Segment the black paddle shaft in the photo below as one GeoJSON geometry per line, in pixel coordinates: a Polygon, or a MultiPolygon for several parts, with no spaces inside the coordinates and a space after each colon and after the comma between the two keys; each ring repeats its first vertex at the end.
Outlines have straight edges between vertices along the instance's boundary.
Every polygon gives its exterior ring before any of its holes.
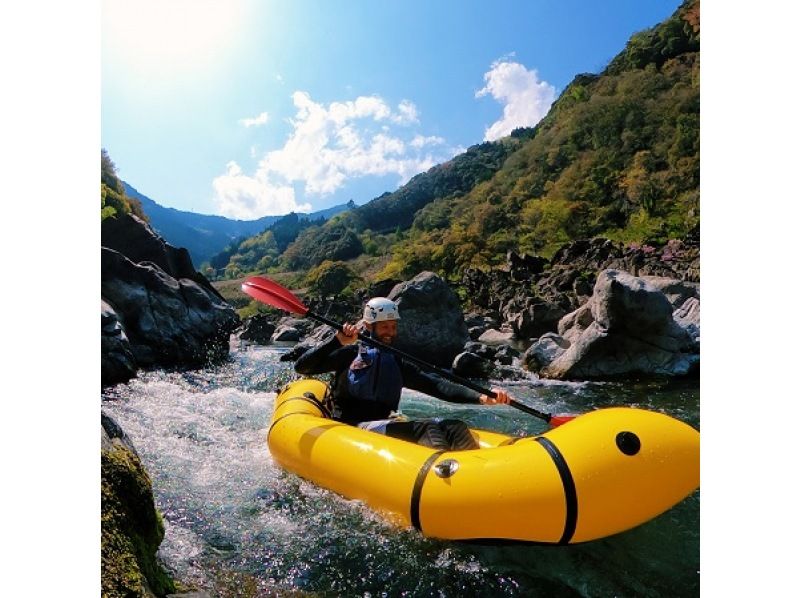
{"type": "MultiPolygon", "coordinates": [[[[360,332],[357,337],[366,343],[395,354],[452,381],[493,398],[497,396],[495,392],[485,388],[457,375],[418,358],[392,346],[387,345],[376,339],[360,332]]],[[[548,422],[550,422],[552,416],[511,399],[508,405],[548,422]]],[[[342,325],[309,310],[304,315],[342,332],[342,325]]]]}

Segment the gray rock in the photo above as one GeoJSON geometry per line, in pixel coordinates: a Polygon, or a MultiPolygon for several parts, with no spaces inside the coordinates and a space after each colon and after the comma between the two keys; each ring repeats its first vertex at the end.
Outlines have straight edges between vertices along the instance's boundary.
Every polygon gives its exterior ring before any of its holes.
{"type": "Polygon", "coordinates": [[[554,333],[547,333],[542,336],[525,351],[521,358],[523,365],[528,369],[532,371],[537,371],[551,363],[569,348],[570,342],[559,335],[554,333]]]}
{"type": "MultiPolygon", "coordinates": [[[[673,313],[673,317],[677,324],[687,332],[695,342],[699,344],[700,334],[700,303],[699,298],[694,297],[690,297],[677,309],[673,313]]],[[[699,345],[697,350],[699,353],[699,345]]]]}
{"type": "Polygon", "coordinates": [[[302,336],[301,331],[295,327],[286,325],[280,325],[271,336],[271,341],[276,342],[296,342],[300,340],[302,336]]]}
{"type": "Polygon", "coordinates": [[[486,359],[493,359],[498,351],[497,347],[491,347],[482,343],[474,341],[468,341],[464,347],[464,351],[470,352],[486,359]]]}
{"type": "Polygon", "coordinates": [[[189,278],[175,279],[155,264],[146,262],[136,264],[117,251],[103,247],[101,251],[101,297],[113,309],[129,341],[132,354],[138,367],[171,366],[197,366],[228,355],[230,333],[239,325],[239,317],[228,303],[189,278]]]}
{"type": "Polygon", "coordinates": [[[244,321],[243,329],[239,336],[239,339],[261,345],[266,345],[270,343],[272,334],[276,331],[276,326],[270,321],[269,317],[263,314],[258,314],[244,321]]]}
{"type": "MultiPolygon", "coordinates": [[[[606,270],[598,274],[593,295],[588,303],[563,319],[559,324],[561,335],[540,339],[527,352],[525,362],[531,367],[541,367],[541,376],[562,379],[598,379],[638,374],[687,375],[699,366],[698,345],[687,330],[674,319],[672,306],[664,294],[644,280],[616,270],[606,270]]],[[[693,311],[688,305],[686,315],[693,311]]],[[[699,303],[696,307],[699,318],[699,303]]]]}
{"type": "Polygon", "coordinates": [[[496,362],[503,365],[512,365],[514,358],[519,357],[521,353],[514,348],[506,345],[507,346],[501,346],[495,353],[493,357],[496,362]]]}
{"type": "Polygon", "coordinates": [[[641,276],[640,278],[657,290],[661,291],[667,298],[674,310],[683,305],[688,298],[695,298],[700,299],[700,284],[696,282],[686,281],[667,277],[649,276],[641,276]]]}
{"type": "Polygon", "coordinates": [[[291,349],[280,357],[280,361],[295,361],[307,350],[311,348],[328,342],[335,334],[335,330],[327,325],[323,325],[318,327],[309,335],[291,349]]]}
{"type": "Polygon", "coordinates": [[[449,367],[453,360],[462,350],[469,337],[458,297],[445,281],[432,272],[423,272],[410,280],[396,285],[387,297],[398,303],[400,317],[396,347],[422,359],[443,367],[449,367]]]}
{"type": "Polygon", "coordinates": [[[489,329],[478,337],[478,342],[491,346],[495,346],[508,345],[512,343],[514,339],[514,332],[504,332],[494,329],[489,329]]]}
{"type": "Polygon", "coordinates": [[[136,375],[136,363],[129,340],[116,312],[109,304],[101,300],[101,384],[105,386],[128,381],[136,375]]]}

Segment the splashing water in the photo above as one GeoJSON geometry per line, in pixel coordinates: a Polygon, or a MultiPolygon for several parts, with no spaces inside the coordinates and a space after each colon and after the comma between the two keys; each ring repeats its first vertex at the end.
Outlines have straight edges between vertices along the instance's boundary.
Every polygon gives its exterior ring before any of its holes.
{"type": "MultiPolygon", "coordinates": [[[[284,591],[371,596],[684,596],[699,594],[699,491],[659,518],[628,532],[592,543],[563,547],[524,545],[485,545],[431,540],[410,529],[397,529],[359,502],[347,500],[280,469],[273,462],[264,439],[278,387],[294,377],[291,367],[278,360],[285,349],[254,347],[234,350],[225,365],[184,373],[150,372],[104,393],[102,409],[117,421],[133,441],[153,481],[156,503],[164,518],[166,532],[158,557],[178,579],[219,596],[256,596],[284,591]]],[[[519,400],[551,413],[576,412],[613,405],[627,405],[662,411],[699,428],[699,389],[697,383],[564,383],[532,379],[501,383],[519,400]]],[[[401,407],[409,417],[451,416],[465,420],[469,425],[516,435],[542,433],[545,423],[507,407],[484,408],[447,403],[405,390],[401,407]]]]}

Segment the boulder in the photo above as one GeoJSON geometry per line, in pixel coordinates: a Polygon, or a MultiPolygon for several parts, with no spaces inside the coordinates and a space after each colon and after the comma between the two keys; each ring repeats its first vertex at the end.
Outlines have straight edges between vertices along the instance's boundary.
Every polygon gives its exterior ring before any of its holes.
{"type": "Polygon", "coordinates": [[[489,360],[493,360],[498,350],[496,347],[492,347],[475,341],[468,341],[464,347],[464,351],[469,352],[489,360]]]}
{"type": "Polygon", "coordinates": [[[677,309],[673,313],[673,317],[677,324],[687,332],[693,340],[698,345],[696,349],[699,353],[700,325],[700,300],[696,297],[690,297],[677,309]]]}
{"type": "Polygon", "coordinates": [[[129,439],[113,419],[101,413],[101,588],[103,596],[162,596],[176,591],[175,584],[157,560],[156,553],[164,535],[163,522],[155,507],[151,481],[129,439]]]}
{"type": "Polygon", "coordinates": [[[505,332],[494,329],[489,329],[479,336],[478,342],[486,345],[493,346],[510,345],[514,339],[514,333],[509,331],[505,332]]]}
{"type": "Polygon", "coordinates": [[[567,312],[557,304],[548,302],[536,297],[532,297],[521,294],[516,296],[501,309],[502,316],[514,333],[516,338],[525,339],[538,336],[546,332],[554,331],[559,321],[567,312]]]}
{"type": "Polygon", "coordinates": [[[551,363],[565,351],[570,346],[570,342],[559,335],[554,333],[546,333],[530,346],[521,357],[522,364],[528,369],[532,371],[537,371],[551,363]]]}
{"type": "Polygon", "coordinates": [[[243,329],[238,337],[242,340],[261,345],[268,345],[271,341],[271,337],[276,329],[276,325],[271,322],[269,316],[262,314],[258,314],[246,320],[243,325],[243,329]]]}
{"type": "Polygon", "coordinates": [[[662,292],[667,298],[674,309],[677,309],[685,303],[688,298],[700,298],[700,285],[696,282],[680,280],[672,278],[655,276],[640,276],[644,280],[654,288],[662,292]]]}
{"type": "Polygon", "coordinates": [[[673,309],[667,297],[645,280],[617,270],[606,270],[598,274],[593,295],[588,303],[559,322],[559,334],[541,338],[529,350],[525,360],[529,365],[541,367],[540,376],[561,379],[599,379],[632,375],[684,375],[694,372],[699,365],[699,346],[688,331],[673,318],[673,309]]]}
{"type": "Polygon", "coordinates": [[[136,375],[136,361],[131,348],[130,342],[116,312],[109,304],[101,300],[101,385],[106,386],[128,381],[136,375]]]}
{"type": "Polygon", "coordinates": [[[462,350],[469,337],[458,297],[445,281],[432,272],[423,272],[410,280],[396,285],[387,297],[398,303],[400,317],[396,347],[422,359],[443,367],[449,367],[454,359],[462,350]]]}
{"type": "Polygon", "coordinates": [[[138,367],[172,366],[199,366],[228,355],[230,333],[239,325],[239,317],[228,303],[190,278],[175,279],[152,262],[135,263],[117,251],[104,247],[101,250],[101,297],[114,312],[129,342],[131,352],[138,367]]]}
{"type": "Polygon", "coordinates": [[[494,366],[492,362],[476,354],[466,351],[457,355],[452,364],[452,371],[457,375],[467,378],[488,378],[494,373],[494,366]]]}
{"type": "Polygon", "coordinates": [[[155,265],[175,279],[190,279],[208,292],[222,301],[223,298],[204,276],[195,270],[188,249],[173,247],[161,237],[145,222],[133,214],[118,214],[117,216],[103,220],[101,226],[101,245],[119,252],[135,263],[147,262],[155,265]]]}
{"type": "Polygon", "coordinates": [[[504,365],[512,365],[514,358],[519,357],[521,353],[514,348],[508,345],[504,345],[499,347],[499,348],[495,353],[494,358],[495,362],[504,365]]]}
{"type": "Polygon", "coordinates": [[[316,327],[313,332],[280,357],[280,361],[295,361],[307,350],[313,347],[326,343],[335,335],[336,331],[332,328],[326,325],[316,327]]]}
{"type": "Polygon", "coordinates": [[[274,342],[297,342],[313,329],[313,322],[306,319],[295,318],[289,316],[281,318],[270,339],[274,342]]]}

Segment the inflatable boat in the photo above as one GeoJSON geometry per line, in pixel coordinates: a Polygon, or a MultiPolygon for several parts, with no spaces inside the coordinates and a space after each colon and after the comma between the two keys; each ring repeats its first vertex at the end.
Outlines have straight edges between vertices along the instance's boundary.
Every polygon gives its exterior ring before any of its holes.
{"type": "Polygon", "coordinates": [[[350,426],[331,419],[326,385],[318,380],[306,379],[288,383],[279,393],[266,440],[274,460],[285,469],[348,498],[361,501],[400,526],[413,526],[428,537],[459,540],[510,540],[562,545],[589,541],[620,533],[650,520],[677,504],[699,487],[699,432],[690,426],[664,414],[633,408],[604,408],[586,414],[537,436],[518,438],[484,430],[470,429],[481,448],[462,451],[441,451],[350,426]]]}

